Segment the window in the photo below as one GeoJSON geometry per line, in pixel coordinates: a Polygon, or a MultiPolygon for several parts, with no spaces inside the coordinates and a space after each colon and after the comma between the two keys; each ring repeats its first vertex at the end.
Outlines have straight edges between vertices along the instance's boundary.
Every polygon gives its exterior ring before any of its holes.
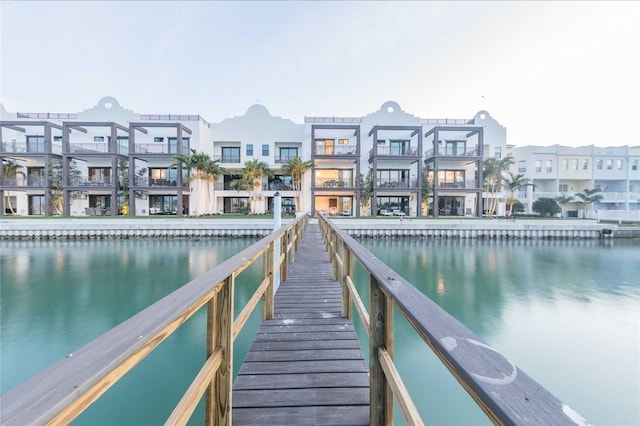
{"type": "Polygon", "coordinates": [[[253,144],[247,144],[246,147],[246,156],[250,157],[254,155],[253,146],[253,144]]]}
{"type": "Polygon", "coordinates": [[[27,182],[28,186],[33,186],[37,187],[44,186],[45,180],[45,167],[28,167],[27,170],[28,175],[27,176],[27,182]]]}
{"type": "Polygon", "coordinates": [[[390,140],[390,155],[406,155],[410,153],[410,140],[390,140]]]}
{"type": "Polygon", "coordinates": [[[401,170],[377,170],[377,184],[379,188],[409,188],[409,170],[401,170]]]}
{"type": "Polygon", "coordinates": [[[602,159],[598,159],[596,164],[596,168],[599,170],[602,170],[603,168],[603,161],[602,159]]]}
{"type": "Polygon", "coordinates": [[[636,170],[638,170],[638,160],[634,159],[632,164],[631,169],[635,171],[636,170]]]}
{"type": "Polygon", "coordinates": [[[102,136],[94,136],[94,142],[104,142],[104,137],[102,136]]]}
{"type": "Polygon", "coordinates": [[[316,155],[334,155],[334,139],[316,139],[315,143],[316,147],[316,155]]]}
{"type": "Polygon", "coordinates": [[[465,188],[465,174],[464,170],[439,170],[438,173],[438,180],[437,184],[439,188],[465,188]]]}
{"type": "Polygon", "coordinates": [[[623,166],[623,161],[622,159],[618,159],[617,161],[616,159],[616,167],[618,170],[622,170],[623,166]]]}
{"type": "Polygon", "coordinates": [[[545,164],[546,166],[546,172],[548,173],[552,172],[552,161],[550,160],[546,160],[545,164]]]}
{"type": "Polygon", "coordinates": [[[243,214],[249,213],[250,209],[250,201],[248,197],[224,197],[224,213],[228,213],[243,214]]]}
{"type": "Polygon", "coordinates": [[[298,149],[296,148],[285,147],[279,149],[279,158],[277,162],[280,162],[284,163],[296,157],[298,157],[298,149]]]}
{"type": "Polygon", "coordinates": [[[589,161],[590,160],[587,159],[583,160],[582,167],[583,170],[588,170],[589,166],[589,161]]]}
{"type": "Polygon", "coordinates": [[[568,184],[559,184],[559,192],[565,193],[563,192],[568,192],[568,184]]]}
{"type": "Polygon", "coordinates": [[[572,162],[572,169],[574,170],[578,170],[578,159],[573,159],[572,162]]]}
{"type": "Polygon", "coordinates": [[[43,195],[28,195],[28,205],[29,215],[45,215],[46,211],[45,196],[43,195]]]}
{"type": "Polygon", "coordinates": [[[53,139],[54,142],[61,142],[62,140],[62,136],[54,136],[53,139]]]}
{"type": "Polygon", "coordinates": [[[347,139],[339,139],[338,142],[338,144],[347,145],[349,144],[349,140],[347,139]]]}
{"type": "Polygon", "coordinates": [[[262,147],[262,156],[269,156],[269,145],[267,144],[263,144],[262,147]]]}
{"type": "Polygon", "coordinates": [[[496,147],[495,150],[495,158],[497,159],[501,159],[502,157],[502,151],[501,147],[496,147]]]}
{"type": "Polygon", "coordinates": [[[525,160],[522,160],[518,161],[518,173],[526,173],[526,162],[525,160]]]}
{"type": "Polygon", "coordinates": [[[222,147],[222,163],[240,163],[240,147],[222,147]]]}
{"type": "MultiPolygon", "coordinates": [[[[176,137],[170,137],[169,139],[168,137],[169,149],[169,153],[178,153],[177,148],[178,144],[177,139],[176,137]]],[[[190,139],[187,137],[183,137],[182,140],[182,153],[185,154],[189,153],[189,143],[190,139]]]]}
{"type": "Polygon", "coordinates": [[[565,170],[569,170],[569,160],[567,159],[563,159],[562,162],[562,168],[565,170]]]}
{"type": "Polygon", "coordinates": [[[39,152],[41,153],[45,151],[44,148],[44,136],[36,135],[38,136],[26,136],[27,146],[27,152],[39,152]]]}
{"type": "Polygon", "coordinates": [[[154,142],[164,142],[164,137],[154,137],[154,142]]]}
{"type": "Polygon", "coordinates": [[[383,139],[379,139],[376,141],[377,145],[385,145],[386,141],[383,139]]]}
{"type": "Polygon", "coordinates": [[[536,160],[535,163],[535,171],[539,173],[540,172],[542,171],[542,164],[541,160],[536,160]]]}
{"type": "Polygon", "coordinates": [[[446,141],[446,155],[453,156],[465,155],[466,144],[466,141],[457,141],[454,140],[450,141],[446,141]]]}
{"type": "Polygon", "coordinates": [[[608,170],[611,170],[613,167],[613,160],[609,159],[608,159],[606,163],[606,166],[608,170]]]}
{"type": "Polygon", "coordinates": [[[89,177],[88,180],[90,184],[106,185],[110,184],[111,180],[110,175],[111,177],[111,168],[107,167],[89,167],[88,170],[89,177]]]}

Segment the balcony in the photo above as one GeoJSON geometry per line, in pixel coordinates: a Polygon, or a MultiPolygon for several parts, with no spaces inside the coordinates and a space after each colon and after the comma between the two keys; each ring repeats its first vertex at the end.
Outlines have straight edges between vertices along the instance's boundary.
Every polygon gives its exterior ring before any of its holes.
{"type": "Polygon", "coordinates": [[[217,161],[221,164],[241,164],[241,159],[239,155],[235,156],[236,155],[213,155],[211,156],[213,161],[217,161]]]}
{"type": "Polygon", "coordinates": [[[111,187],[112,183],[111,177],[107,176],[78,176],[70,179],[70,186],[79,187],[77,186],[90,187],[111,187]]]}
{"type": "Polygon", "coordinates": [[[76,154],[94,154],[98,153],[100,154],[109,153],[109,145],[106,143],[82,143],[80,144],[70,144],[69,149],[69,153],[76,154]]]}
{"type": "Polygon", "coordinates": [[[342,189],[347,188],[354,188],[353,180],[349,179],[317,178],[314,183],[314,187],[319,188],[338,188],[342,189]]]}
{"type": "Polygon", "coordinates": [[[357,155],[357,145],[340,145],[336,146],[316,147],[313,153],[314,156],[342,156],[357,155]]]}
{"type": "Polygon", "coordinates": [[[410,180],[412,181],[404,180],[398,180],[396,181],[392,180],[390,181],[378,182],[375,189],[381,190],[416,189],[418,188],[418,184],[417,180],[410,180]]]}
{"type": "Polygon", "coordinates": [[[147,154],[168,154],[177,155],[177,147],[174,145],[169,145],[165,143],[136,143],[134,149],[134,153],[147,154]]]}
{"type": "MultiPolygon", "coordinates": [[[[28,154],[42,154],[47,153],[45,149],[45,145],[43,141],[33,142],[20,142],[13,141],[9,142],[3,142],[0,144],[3,153],[28,154]]],[[[62,148],[60,144],[52,144],[52,154],[62,154],[62,148]]]]}
{"type": "MultiPolygon", "coordinates": [[[[437,156],[450,157],[476,157],[480,155],[476,147],[472,147],[465,150],[456,150],[452,151],[452,150],[447,151],[444,147],[439,147],[437,151],[437,156]]],[[[433,148],[432,148],[425,151],[424,155],[426,160],[435,156],[435,152],[433,148]]]]}
{"type": "Polygon", "coordinates": [[[452,182],[438,182],[436,186],[437,189],[476,189],[479,187],[474,180],[464,180],[466,181],[452,182]]]}
{"type": "Polygon", "coordinates": [[[417,147],[410,147],[406,149],[399,149],[395,147],[385,146],[378,146],[374,155],[374,149],[369,150],[369,161],[371,161],[374,156],[397,157],[400,158],[415,158],[420,156],[418,152],[417,147]]]}

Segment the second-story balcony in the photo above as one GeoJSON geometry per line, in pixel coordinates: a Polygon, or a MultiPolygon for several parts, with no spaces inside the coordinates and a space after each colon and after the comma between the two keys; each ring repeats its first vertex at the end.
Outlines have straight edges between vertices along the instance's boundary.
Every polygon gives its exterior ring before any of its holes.
{"type": "Polygon", "coordinates": [[[380,181],[376,183],[375,189],[382,190],[391,190],[414,189],[418,189],[418,180],[409,180],[405,179],[403,180],[390,180],[380,181]]]}
{"type": "Polygon", "coordinates": [[[158,143],[136,143],[134,149],[135,153],[148,154],[168,154],[177,155],[177,148],[174,144],[158,143]]]}
{"type": "Polygon", "coordinates": [[[217,161],[221,164],[242,164],[240,155],[212,155],[211,157],[213,161],[217,161]]]}
{"type": "Polygon", "coordinates": [[[356,155],[357,149],[356,145],[340,145],[336,146],[316,146],[313,155],[316,156],[343,156],[356,155]]]}
{"type": "Polygon", "coordinates": [[[464,180],[466,181],[448,182],[438,182],[436,186],[437,189],[477,189],[478,187],[474,180],[464,180]]]}
{"type": "Polygon", "coordinates": [[[70,179],[70,186],[79,187],[77,186],[90,187],[107,187],[112,185],[112,181],[111,177],[107,176],[75,176],[70,179]]]}
{"type": "MultiPolygon", "coordinates": [[[[454,157],[474,157],[479,155],[478,149],[475,147],[469,147],[465,149],[455,150],[447,149],[444,147],[439,147],[437,151],[437,156],[454,157]]],[[[435,156],[436,151],[432,148],[425,151],[424,155],[426,160],[435,156]]]]}
{"type": "Polygon", "coordinates": [[[319,188],[334,188],[339,189],[354,188],[354,183],[352,179],[348,179],[344,178],[340,179],[330,178],[316,178],[314,183],[314,187],[319,188]]]}
{"type": "MultiPolygon", "coordinates": [[[[9,142],[1,142],[1,152],[5,153],[38,154],[43,154],[47,153],[45,147],[44,141],[31,141],[25,142],[11,141],[9,142]]],[[[56,144],[52,144],[52,154],[62,154],[62,147],[60,143],[56,144]]]]}

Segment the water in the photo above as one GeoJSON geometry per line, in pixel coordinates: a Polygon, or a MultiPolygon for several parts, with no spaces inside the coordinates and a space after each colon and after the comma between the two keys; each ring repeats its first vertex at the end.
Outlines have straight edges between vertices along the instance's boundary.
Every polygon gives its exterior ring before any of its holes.
{"type": "MultiPolygon", "coordinates": [[[[640,425],[640,243],[636,241],[588,241],[362,240],[363,244],[482,338],[595,425],[640,425]]],[[[1,242],[0,251],[0,392],[4,392],[69,354],[142,309],[255,241],[251,240],[183,240],[49,241],[1,242]]],[[[203,362],[205,349],[205,311],[199,312],[77,419],[75,425],[156,425],[164,422],[203,362]]],[[[396,363],[427,424],[477,425],[490,422],[405,322],[396,317],[396,363]]],[[[239,276],[236,288],[236,314],[255,289],[262,266],[257,265],[239,276]]],[[[260,306],[236,341],[233,370],[238,369],[260,321],[260,306]]],[[[366,289],[366,276],[359,270],[357,286],[366,289]]],[[[200,407],[190,423],[202,424],[202,411],[200,407]]]]}
{"type": "MultiPolygon", "coordinates": [[[[504,241],[362,240],[362,244],[446,310],[593,424],[608,425],[640,425],[640,241],[504,241]]],[[[405,321],[396,315],[395,328],[396,361],[422,415],[428,424],[490,424],[486,418],[405,321]]]]}

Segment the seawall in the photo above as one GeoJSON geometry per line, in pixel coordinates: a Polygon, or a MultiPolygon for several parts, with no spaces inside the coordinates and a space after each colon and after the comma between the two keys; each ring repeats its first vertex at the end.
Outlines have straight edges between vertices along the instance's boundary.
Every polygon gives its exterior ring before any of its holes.
{"type": "MultiPolygon", "coordinates": [[[[441,219],[383,218],[379,219],[332,218],[340,227],[356,238],[452,238],[501,239],[570,239],[609,238],[640,238],[640,229],[619,227],[618,225],[601,223],[591,220],[528,220],[487,219],[483,220],[441,219]]],[[[124,218],[110,219],[69,218],[17,219],[0,219],[0,239],[118,239],[141,238],[261,238],[273,231],[273,219],[211,219],[177,218],[128,219],[124,218]]],[[[283,225],[291,219],[283,219],[283,225]]]]}

